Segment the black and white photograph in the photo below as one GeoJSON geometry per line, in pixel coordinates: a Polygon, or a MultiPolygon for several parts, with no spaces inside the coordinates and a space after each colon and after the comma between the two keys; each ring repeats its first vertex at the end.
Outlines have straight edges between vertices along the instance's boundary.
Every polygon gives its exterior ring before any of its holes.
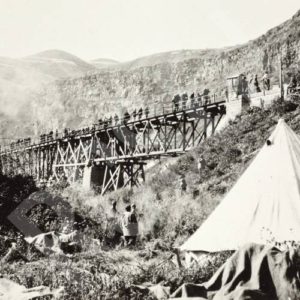
{"type": "Polygon", "coordinates": [[[57,0],[0,0],[0,300],[300,300],[300,4],[299,0],[57,0]]]}

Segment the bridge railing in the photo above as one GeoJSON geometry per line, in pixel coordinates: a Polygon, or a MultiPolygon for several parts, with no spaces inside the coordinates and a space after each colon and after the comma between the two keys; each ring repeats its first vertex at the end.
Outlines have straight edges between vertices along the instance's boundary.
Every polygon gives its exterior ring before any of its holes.
{"type": "Polygon", "coordinates": [[[224,97],[216,94],[206,95],[196,96],[193,98],[189,97],[185,99],[181,99],[175,103],[174,99],[171,104],[154,104],[150,110],[147,106],[143,109],[135,113],[128,114],[122,118],[118,118],[116,122],[113,118],[105,119],[100,123],[94,124],[90,127],[87,127],[76,130],[71,130],[67,128],[62,132],[51,132],[47,134],[41,134],[39,138],[35,137],[17,140],[9,145],[5,145],[0,148],[0,153],[18,150],[35,145],[47,143],[60,139],[84,135],[93,133],[97,130],[106,129],[107,127],[116,126],[127,123],[146,119],[164,115],[197,108],[224,101],[224,97]]]}
{"type": "Polygon", "coordinates": [[[183,111],[196,108],[205,106],[206,105],[214,104],[215,103],[224,101],[224,97],[223,99],[220,95],[214,94],[213,95],[209,95],[200,97],[193,100],[190,98],[186,101],[185,101],[181,99],[177,104],[173,103],[169,104],[158,104],[160,105],[154,104],[152,113],[150,110],[149,114],[149,117],[153,117],[167,114],[172,113],[179,111],[183,111]]]}

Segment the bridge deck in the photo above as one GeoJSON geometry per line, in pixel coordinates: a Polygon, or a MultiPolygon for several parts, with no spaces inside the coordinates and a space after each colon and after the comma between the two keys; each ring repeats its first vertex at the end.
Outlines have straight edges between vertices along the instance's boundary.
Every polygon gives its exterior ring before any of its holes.
{"type": "MultiPolygon", "coordinates": [[[[221,100],[205,105],[197,107],[189,107],[184,110],[174,111],[153,115],[136,120],[132,120],[125,123],[120,124],[112,125],[105,127],[99,128],[97,124],[94,129],[89,127],[89,133],[82,133],[82,130],[78,130],[79,133],[74,135],[70,134],[66,137],[63,133],[59,133],[57,137],[45,142],[38,142],[25,146],[21,144],[14,149],[12,149],[9,147],[2,147],[0,152],[0,156],[6,155],[11,153],[15,153],[43,148],[56,146],[60,142],[66,142],[70,140],[77,140],[86,138],[90,138],[96,134],[107,133],[107,131],[115,131],[124,128],[124,127],[132,129],[133,128],[143,128],[145,123],[149,123],[150,120],[153,125],[161,125],[163,120],[163,124],[171,126],[176,123],[181,119],[184,114],[188,122],[198,117],[197,115],[193,115],[205,110],[209,113],[216,107],[224,105],[225,101],[221,100]],[[158,120],[157,124],[154,122],[158,120]]],[[[141,157],[149,155],[152,156],[180,152],[180,148],[176,149],[164,152],[165,151],[154,151],[150,154],[136,154],[136,157],[141,157]]],[[[111,156],[111,157],[103,159],[103,158],[96,161],[102,161],[108,159],[112,160],[119,159],[119,155],[118,157],[111,156]]],[[[126,159],[128,158],[132,158],[133,155],[121,157],[126,159]]]]}
{"type": "Polygon", "coordinates": [[[100,186],[102,195],[110,190],[129,185],[139,185],[141,178],[144,180],[145,176],[143,167],[146,160],[163,156],[170,156],[182,154],[196,146],[209,135],[213,134],[222,117],[226,112],[225,101],[222,100],[200,106],[187,107],[177,110],[163,108],[162,112],[151,115],[147,114],[144,118],[138,116],[132,120],[124,120],[114,125],[106,123],[96,124],[91,127],[60,133],[40,135],[40,141],[34,143],[28,138],[22,143],[16,143],[0,151],[0,170],[6,175],[28,174],[34,177],[38,182],[68,180],[69,182],[80,181],[90,186],[95,178],[93,184],[100,186]]]}

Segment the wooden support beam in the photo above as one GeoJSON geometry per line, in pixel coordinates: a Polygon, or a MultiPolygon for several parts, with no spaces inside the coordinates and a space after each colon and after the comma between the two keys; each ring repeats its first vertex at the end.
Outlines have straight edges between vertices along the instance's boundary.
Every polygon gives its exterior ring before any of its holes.
{"type": "Polygon", "coordinates": [[[207,111],[205,108],[204,119],[204,131],[203,129],[204,135],[203,133],[204,139],[206,139],[207,135],[207,125],[208,127],[207,120],[207,111]]]}
{"type": "Polygon", "coordinates": [[[182,140],[182,150],[185,151],[186,149],[186,135],[187,134],[186,130],[187,132],[186,127],[186,116],[184,111],[183,114],[183,125],[182,140]]]}
{"type": "Polygon", "coordinates": [[[38,179],[48,178],[52,173],[58,180],[65,173],[69,181],[81,180],[83,167],[93,163],[109,165],[112,161],[116,169],[121,160],[129,164],[128,167],[121,166],[117,174],[115,169],[106,167],[104,183],[106,187],[108,180],[111,188],[115,189],[122,184],[123,171],[129,174],[131,186],[138,184],[139,176],[144,176],[143,167],[138,172],[136,165],[129,160],[146,159],[162,155],[181,154],[197,145],[210,134],[214,133],[225,111],[224,106],[222,102],[201,107],[186,108],[188,109],[176,112],[166,112],[162,115],[150,117],[100,129],[89,133],[84,132],[81,134],[38,144],[29,145],[0,152],[0,172],[13,174],[22,173],[30,174],[38,179]]]}

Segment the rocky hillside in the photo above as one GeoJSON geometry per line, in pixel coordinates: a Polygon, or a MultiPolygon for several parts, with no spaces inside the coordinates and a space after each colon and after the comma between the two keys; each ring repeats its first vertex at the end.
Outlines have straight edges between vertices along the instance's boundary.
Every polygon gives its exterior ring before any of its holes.
{"type": "MultiPolygon", "coordinates": [[[[262,75],[265,70],[269,71],[272,75],[272,83],[278,83],[278,58],[281,51],[284,67],[285,78],[288,82],[289,74],[299,69],[300,59],[300,10],[293,18],[274,28],[258,38],[245,44],[229,48],[205,50],[183,50],[157,54],[125,63],[113,63],[100,70],[78,78],[60,80],[44,87],[43,91],[37,95],[26,106],[39,131],[68,127],[77,127],[86,125],[96,121],[99,117],[116,113],[123,113],[126,109],[133,110],[134,107],[159,105],[170,103],[172,96],[178,92],[201,90],[207,87],[220,92],[224,86],[226,76],[242,72],[250,75],[255,74],[262,75]]],[[[27,124],[28,131],[32,131],[32,127],[26,118],[22,118],[22,127],[27,124]]]]}
{"type": "Polygon", "coordinates": [[[278,82],[278,63],[279,55],[281,51],[285,70],[285,76],[287,81],[289,73],[299,68],[300,60],[300,10],[293,18],[274,28],[255,40],[251,41],[246,44],[230,48],[209,50],[186,50],[163,53],[141,58],[131,62],[115,65],[110,68],[94,74],[71,80],[62,80],[46,88],[43,96],[40,100],[43,105],[38,105],[36,117],[46,126],[53,124],[61,126],[80,126],[96,120],[101,116],[124,112],[127,107],[130,111],[135,107],[139,107],[146,104],[150,106],[160,103],[170,103],[173,93],[187,91],[202,90],[207,86],[219,90],[223,87],[227,76],[241,72],[248,74],[261,74],[267,69],[273,76],[273,82],[278,82]],[[50,123],[44,124],[45,111],[48,116],[54,116],[50,123]]]}

